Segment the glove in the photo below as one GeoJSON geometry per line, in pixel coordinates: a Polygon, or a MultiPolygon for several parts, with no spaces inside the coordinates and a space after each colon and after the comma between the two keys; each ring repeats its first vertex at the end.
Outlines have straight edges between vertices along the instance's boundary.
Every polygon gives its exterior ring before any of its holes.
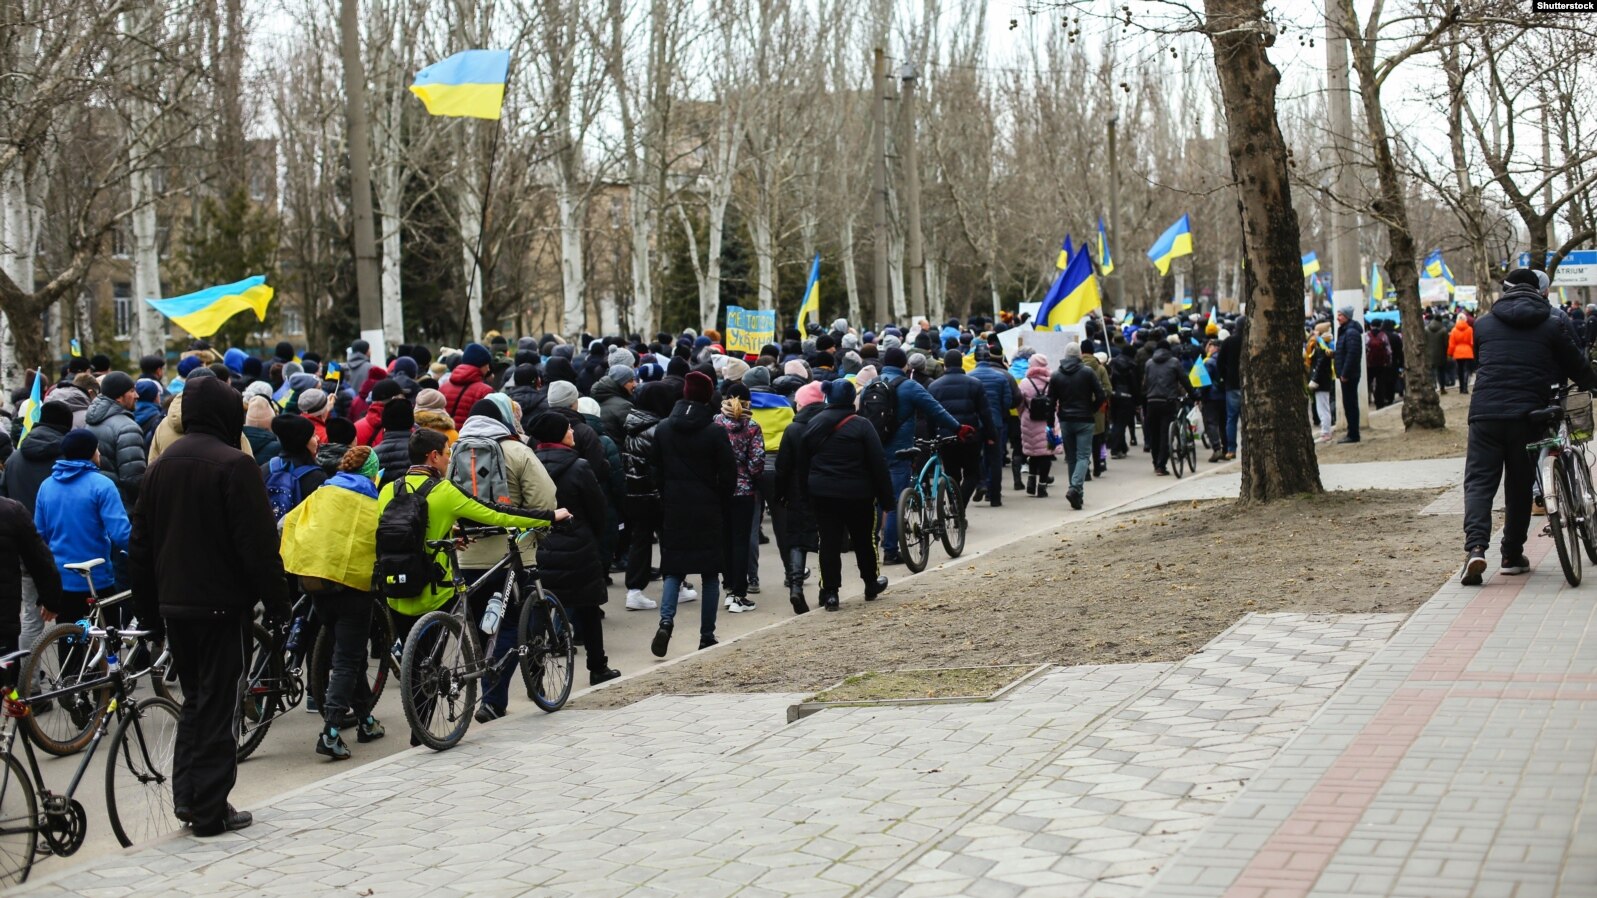
{"type": "Polygon", "coordinates": [[[971,425],[961,425],[958,430],[957,437],[960,442],[970,442],[974,436],[975,430],[971,425]]]}

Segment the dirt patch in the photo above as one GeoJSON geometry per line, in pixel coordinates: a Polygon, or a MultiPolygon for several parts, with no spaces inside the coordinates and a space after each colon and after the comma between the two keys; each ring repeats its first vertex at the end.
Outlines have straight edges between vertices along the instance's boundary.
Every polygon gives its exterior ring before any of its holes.
{"type": "MultiPolygon", "coordinates": [[[[1361,425],[1361,441],[1356,444],[1316,444],[1318,461],[1323,464],[1337,464],[1376,461],[1398,461],[1461,457],[1465,455],[1467,440],[1467,417],[1470,395],[1460,395],[1454,390],[1440,397],[1447,425],[1443,430],[1404,430],[1399,406],[1383,410],[1361,425]]],[[[1336,435],[1339,440],[1343,433],[1339,419],[1336,435]]]]}
{"type": "Polygon", "coordinates": [[[805,700],[819,702],[854,702],[933,698],[986,697],[1033,669],[1025,666],[870,671],[848,677],[838,685],[821,692],[805,700]]]}
{"type": "Polygon", "coordinates": [[[1194,652],[1246,612],[1408,612],[1429,597],[1454,568],[1459,518],[1417,515],[1441,490],[1347,492],[1246,507],[1231,501],[1195,502],[1117,515],[1063,527],[992,552],[951,570],[891,588],[879,602],[846,601],[840,613],[813,612],[786,626],[752,635],[727,648],[580,698],[571,706],[591,709],[623,706],[655,694],[729,692],[815,692],[865,670],[1045,663],[1067,665],[1177,660],[1194,652]]]}

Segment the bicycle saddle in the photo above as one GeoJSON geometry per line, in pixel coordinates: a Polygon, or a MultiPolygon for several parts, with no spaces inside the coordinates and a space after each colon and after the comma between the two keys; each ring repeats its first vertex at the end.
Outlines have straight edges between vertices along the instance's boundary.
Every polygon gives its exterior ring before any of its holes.
{"type": "Polygon", "coordinates": [[[96,558],[87,561],[63,564],[63,568],[81,573],[86,573],[106,563],[106,559],[102,558],[96,558]]]}

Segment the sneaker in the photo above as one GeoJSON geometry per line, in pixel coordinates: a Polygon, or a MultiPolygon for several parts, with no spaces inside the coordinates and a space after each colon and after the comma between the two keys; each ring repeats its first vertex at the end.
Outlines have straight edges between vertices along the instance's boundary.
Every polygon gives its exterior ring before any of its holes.
{"type": "Polygon", "coordinates": [[[756,610],[757,606],[755,603],[741,596],[732,595],[727,597],[726,610],[730,613],[742,613],[756,610]]]}
{"type": "Polygon", "coordinates": [[[748,581],[747,592],[750,594],[759,594],[761,590],[760,584],[758,579],[755,575],[750,575],[748,581]]]}
{"type": "Polygon", "coordinates": [[[672,623],[662,622],[659,626],[651,642],[651,651],[654,656],[662,658],[666,655],[673,628],[672,623]]]}
{"type": "Polygon", "coordinates": [[[1532,569],[1527,556],[1520,554],[1512,557],[1505,556],[1501,562],[1500,573],[1507,575],[1517,575],[1527,573],[1532,569]]]}
{"type": "Polygon", "coordinates": [[[506,713],[505,709],[495,707],[491,705],[484,703],[478,709],[475,714],[474,719],[479,723],[485,724],[504,717],[506,713]]]}
{"type": "Polygon", "coordinates": [[[598,685],[605,682],[619,678],[621,674],[620,670],[610,669],[590,673],[590,685],[598,685]]]}
{"type": "Polygon", "coordinates": [[[712,637],[706,638],[701,637],[699,648],[701,651],[715,646],[719,644],[717,640],[712,637]]]}
{"type": "Polygon", "coordinates": [[[375,717],[368,715],[365,720],[359,723],[357,727],[357,740],[361,743],[368,743],[382,738],[386,735],[384,726],[375,717]]]}
{"type": "Polygon", "coordinates": [[[694,602],[699,599],[699,594],[689,581],[684,581],[679,588],[678,599],[678,604],[684,604],[694,602]]]}
{"type": "Polygon", "coordinates": [[[1066,494],[1066,498],[1073,509],[1078,510],[1082,509],[1083,505],[1083,496],[1082,492],[1075,490],[1068,490],[1066,494]]]}
{"type": "Polygon", "coordinates": [[[327,757],[335,761],[348,760],[353,756],[336,728],[329,727],[324,729],[319,736],[315,748],[316,753],[327,757]]]}
{"type": "Polygon", "coordinates": [[[304,705],[304,710],[308,713],[319,714],[321,709],[316,699],[310,695],[306,695],[304,705]]]}
{"type": "Polygon", "coordinates": [[[1482,584],[1482,576],[1487,566],[1484,549],[1480,548],[1468,550],[1461,578],[1461,584],[1468,586],[1477,586],[1482,584]]]}
{"type": "Polygon", "coordinates": [[[225,812],[221,820],[210,824],[193,826],[192,831],[193,835],[200,837],[207,837],[220,835],[226,832],[241,830],[253,824],[253,818],[251,812],[235,810],[231,805],[227,805],[225,812]]]}
{"type": "Polygon", "coordinates": [[[658,603],[648,597],[640,590],[629,590],[626,597],[625,606],[627,610],[653,610],[658,608],[658,603]]]}
{"type": "Polygon", "coordinates": [[[986,487],[978,486],[975,490],[971,498],[971,502],[980,502],[985,500],[986,496],[986,487]]]}
{"type": "Polygon", "coordinates": [[[898,565],[903,564],[903,562],[897,553],[884,553],[882,559],[883,565],[898,565]]]}

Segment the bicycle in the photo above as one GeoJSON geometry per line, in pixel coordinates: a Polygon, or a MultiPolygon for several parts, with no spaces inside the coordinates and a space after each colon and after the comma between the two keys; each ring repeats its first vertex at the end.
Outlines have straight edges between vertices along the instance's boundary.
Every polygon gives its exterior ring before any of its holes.
{"type": "Polygon", "coordinates": [[[1172,474],[1178,479],[1183,476],[1183,465],[1190,473],[1196,473],[1197,461],[1197,441],[1201,428],[1192,422],[1191,417],[1196,405],[1184,399],[1177,413],[1169,423],[1167,437],[1168,441],[1169,463],[1172,474]]]}
{"type": "Polygon", "coordinates": [[[25,649],[0,658],[0,686],[4,691],[4,749],[0,753],[0,884],[15,884],[27,880],[43,837],[48,853],[68,857],[81,847],[87,831],[87,814],[74,796],[114,718],[116,724],[105,776],[107,811],[113,833],[123,848],[157,838],[180,828],[174,812],[171,782],[179,712],[176,702],[155,695],[136,702],[132,696],[136,678],[122,665],[115,649],[126,639],[148,638],[149,631],[84,626],[84,635],[107,646],[105,675],[23,699],[16,693],[24,661],[31,653],[25,649]],[[98,718],[82,759],[64,794],[51,791],[45,783],[31,739],[21,740],[29,762],[25,768],[14,753],[20,727],[11,722],[27,719],[40,704],[100,690],[109,692],[106,713],[98,718]]]}
{"type": "Polygon", "coordinates": [[[959,443],[957,435],[935,439],[916,439],[913,448],[898,451],[895,457],[914,461],[924,454],[930,455],[914,479],[899,495],[897,505],[899,556],[913,574],[923,571],[927,565],[932,538],[938,538],[951,558],[959,557],[965,545],[967,522],[957,486],[944,469],[938,450],[959,443]]]}
{"type": "Polygon", "coordinates": [[[271,630],[258,623],[252,625],[252,646],[246,669],[246,685],[240,697],[237,760],[243,762],[259,747],[272,723],[302,703],[306,693],[304,664],[308,651],[298,638],[314,614],[309,595],[301,594],[291,608],[289,622],[271,630]]]}
{"type": "Polygon", "coordinates": [[[1531,413],[1530,421],[1547,429],[1549,435],[1526,446],[1527,453],[1535,453],[1533,499],[1545,506],[1547,522],[1542,532],[1552,536],[1563,573],[1570,586],[1578,586],[1582,578],[1582,565],[1577,540],[1581,543],[1589,560],[1597,565],[1597,495],[1593,489],[1584,443],[1592,436],[1591,396],[1587,393],[1560,388],[1554,391],[1550,407],[1531,413]]]}
{"type": "MultiPolygon", "coordinates": [[[[58,621],[40,634],[21,669],[19,691],[22,698],[34,700],[39,692],[62,689],[107,674],[108,646],[102,638],[85,634],[102,631],[108,612],[118,608],[132,596],[128,590],[101,599],[95,587],[91,571],[107,562],[102,557],[86,561],[65,564],[65,568],[81,575],[88,582],[88,611],[83,619],[76,622],[58,621]]],[[[107,711],[110,691],[68,693],[59,703],[36,703],[33,713],[21,719],[28,738],[37,748],[53,756],[66,756],[82,750],[107,711]]],[[[156,694],[180,704],[169,649],[163,645],[157,654],[144,638],[126,635],[137,632],[137,619],[128,621],[133,629],[124,630],[122,654],[134,666],[128,680],[134,683],[149,674],[156,694]],[[136,665],[154,656],[154,660],[141,669],[136,665]]]]}
{"type": "Polygon", "coordinates": [[[543,711],[553,713],[563,707],[571,692],[574,678],[575,645],[570,618],[556,597],[541,588],[536,567],[523,565],[516,542],[529,531],[494,528],[461,528],[462,539],[501,534],[507,535],[508,553],[478,581],[477,588],[496,582],[503,572],[502,593],[505,605],[502,619],[517,613],[517,643],[499,659],[480,657],[475,636],[469,639],[465,597],[468,589],[456,560],[454,539],[427,541],[428,549],[446,554],[454,576],[455,597],[449,609],[434,610],[417,619],[405,641],[400,668],[401,705],[415,739],[438,752],[459,743],[472,722],[477,706],[478,681],[488,676],[506,676],[519,663],[529,698],[543,711]]]}

